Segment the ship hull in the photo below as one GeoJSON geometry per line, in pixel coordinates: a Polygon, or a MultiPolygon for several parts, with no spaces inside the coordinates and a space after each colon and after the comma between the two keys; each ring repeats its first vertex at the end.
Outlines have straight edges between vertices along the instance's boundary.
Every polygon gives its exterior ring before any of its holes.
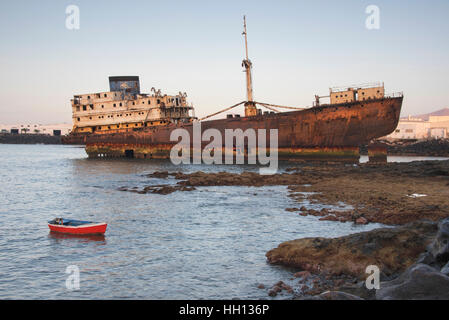
{"type": "MultiPolygon", "coordinates": [[[[330,158],[353,159],[359,157],[359,146],[367,144],[373,139],[381,137],[393,132],[398,124],[403,97],[394,97],[374,100],[360,101],[342,104],[324,105],[298,111],[261,115],[250,117],[239,117],[201,122],[201,131],[213,128],[219,130],[224,138],[226,129],[267,129],[267,136],[270,129],[278,129],[278,151],[279,159],[311,158],[330,158]]],[[[169,158],[171,148],[178,142],[170,141],[170,133],[177,128],[186,129],[193,138],[193,124],[189,123],[156,127],[149,127],[125,132],[94,134],[85,137],[86,151],[90,157],[124,157],[147,158],[169,158]]],[[[206,141],[201,143],[203,148],[210,141],[206,141]]]]}

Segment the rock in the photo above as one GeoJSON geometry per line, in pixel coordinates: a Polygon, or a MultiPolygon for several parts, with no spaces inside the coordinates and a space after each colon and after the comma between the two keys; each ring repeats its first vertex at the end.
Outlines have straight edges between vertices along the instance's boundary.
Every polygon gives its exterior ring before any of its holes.
{"type": "Polygon", "coordinates": [[[312,274],[308,271],[299,271],[301,272],[296,272],[294,275],[295,278],[301,278],[306,279],[312,274]]]}
{"type": "Polygon", "coordinates": [[[284,283],[283,283],[281,287],[281,289],[288,291],[292,291],[293,290],[292,287],[284,283]]]}
{"type": "Polygon", "coordinates": [[[424,264],[415,264],[397,278],[391,281],[380,283],[380,288],[376,293],[376,298],[379,300],[449,300],[449,277],[440,272],[434,268],[424,264]]]}
{"type": "Polygon", "coordinates": [[[344,292],[336,291],[327,291],[320,294],[319,297],[324,298],[321,300],[365,300],[357,296],[344,292]]]}
{"type": "Polygon", "coordinates": [[[426,251],[421,254],[420,255],[415,263],[418,264],[423,264],[432,265],[434,262],[435,261],[433,256],[430,252],[426,251]]]}
{"type": "Polygon", "coordinates": [[[332,215],[327,215],[329,216],[322,217],[318,220],[323,221],[338,221],[338,218],[336,216],[332,215]]]}
{"type": "Polygon", "coordinates": [[[265,285],[261,284],[258,284],[257,288],[261,289],[265,289],[265,285]]]}
{"type": "Polygon", "coordinates": [[[429,252],[431,252],[436,261],[444,263],[449,260],[449,217],[439,222],[438,227],[438,231],[435,238],[433,242],[429,247],[429,252]]]}
{"type": "Polygon", "coordinates": [[[282,290],[283,289],[279,286],[274,286],[271,290],[277,293],[281,292],[282,290]]]}
{"type": "Polygon", "coordinates": [[[368,223],[368,220],[363,217],[359,217],[361,218],[357,218],[355,222],[356,224],[360,224],[364,225],[368,223]]]}
{"type": "Polygon", "coordinates": [[[302,216],[307,216],[308,215],[307,212],[300,212],[299,215],[302,216]]]}
{"type": "Polygon", "coordinates": [[[444,266],[443,267],[440,271],[442,273],[448,276],[449,276],[449,262],[444,266]]]}
{"type": "Polygon", "coordinates": [[[437,224],[429,221],[421,221],[394,228],[381,228],[337,238],[305,238],[285,242],[266,253],[267,261],[272,264],[277,264],[317,273],[329,274],[339,276],[343,274],[351,277],[355,277],[361,280],[366,278],[365,268],[370,265],[377,265],[384,274],[388,277],[403,271],[413,264],[419,256],[433,240],[437,231],[437,224]]]}
{"type": "Polygon", "coordinates": [[[268,293],[269,296],[274,297],[277,295],[277,292],[272,289],[272,291],[271,289],[268,293]]]}
{"type": "Polygon", "coordinates": [[[300,211],[305,212],[308,210],[305,206],[301,206],[300,209],[300,211]]]}
{"type": "Polygon", "coordinates": [[[150,174],[145,175],[150,178],[167,178],[169,174],[168,171],[164,171],[160,172],[158,171],[156,171],[150,174]]]}
{"type": "Polygon", "coordinates": [[[292,212],[299,211],[299,209],[297,208],[286,208],[285,211],[292,212]]]}

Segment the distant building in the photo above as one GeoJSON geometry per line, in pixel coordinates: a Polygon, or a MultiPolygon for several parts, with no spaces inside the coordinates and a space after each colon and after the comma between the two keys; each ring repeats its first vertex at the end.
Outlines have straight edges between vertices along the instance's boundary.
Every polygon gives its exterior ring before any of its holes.
{"type": "Polygon", "coordinates": [[[26,134],[35,134],[58,135],[65,135],[70,133],[72,129],[72,124],[63,123],[61,124],[46,125],[38,124],[25,124],[3,125],[0,124],[0,133],[26,134]]]}
{"type": "Polygon", "coordinates": [[[391,139],[416,139],[449,138],[449,116],[428,116],[426,120],[419,118],[409,116],[408,118],[404,118],[400,119],[397,127],[394,132],[384,138],[391,139]]]}

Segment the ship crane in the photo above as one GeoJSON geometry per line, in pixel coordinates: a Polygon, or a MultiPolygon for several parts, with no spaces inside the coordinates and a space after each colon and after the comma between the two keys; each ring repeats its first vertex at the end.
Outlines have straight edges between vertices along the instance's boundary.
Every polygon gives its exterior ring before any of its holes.
{"type": "Polygon", "coordinates": [[[242,67],[246,68],[245,69],[246,77],[246,82],[247,100],[236,104],[204,117],[198,120],[201,121],[232,109],[243,104],[245,108],[245,117],[257,116],[259,114],[256,105],[266,108],[275,112],[281,112],[275,108],[282,108],[294,110],[302,110],[306,108],[303,108],[284,106],[254,101],[253,95],[252,78],[252,63],[250,59],[249,60],[248,49],[247,31],[246,22],[246,16],[244,16],[244,29],[241,35],[244,35],[245,45],[245,58],[242,62],[242,67]]]}

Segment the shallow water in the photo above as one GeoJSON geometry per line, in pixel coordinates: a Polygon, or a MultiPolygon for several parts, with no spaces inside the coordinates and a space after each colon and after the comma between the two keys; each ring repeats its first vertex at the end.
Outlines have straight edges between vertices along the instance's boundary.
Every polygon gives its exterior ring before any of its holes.
{"type": "Polygon", "coordinates": [[[258,170],[255,166],[216,166],[194,165],[181,167],[172,165],[169,161],[133,160],[88,160],[83,148],[71,146],[45,145],[0,145],[0,170],[2,181],[0,200],[0,298],[39,299],[117,299],[196,299],[269,298],[266,290],[256,288],[260,282],[269,287],[278,281],[290,278],[291,270],[266,264],[265,253],[283,241],[312,236],[332,237],[372,229],[380,225],[356,226],[351,223],[320,221],[314,216],[302,217],[294,212],[286,212],[285,208],[302,206],[289,198],[286,186],[254,187],[200,187],[190,192],[177,192],[167,195],[134,193],[118,191],[119,186],[140,187],[150,184],[168,183],[166,179],[148,179],[143,174],[161,170],[190,172],[197,171],[229,171],[258,170]],[[109,222],[105,237],[69,237],[49,233],[46,221],[59,216],[76,219],[109,222]],[[66,287],[66,268],[70,265],[77,265],[80,271],[80,290],[69,291],[66,287]]]}

